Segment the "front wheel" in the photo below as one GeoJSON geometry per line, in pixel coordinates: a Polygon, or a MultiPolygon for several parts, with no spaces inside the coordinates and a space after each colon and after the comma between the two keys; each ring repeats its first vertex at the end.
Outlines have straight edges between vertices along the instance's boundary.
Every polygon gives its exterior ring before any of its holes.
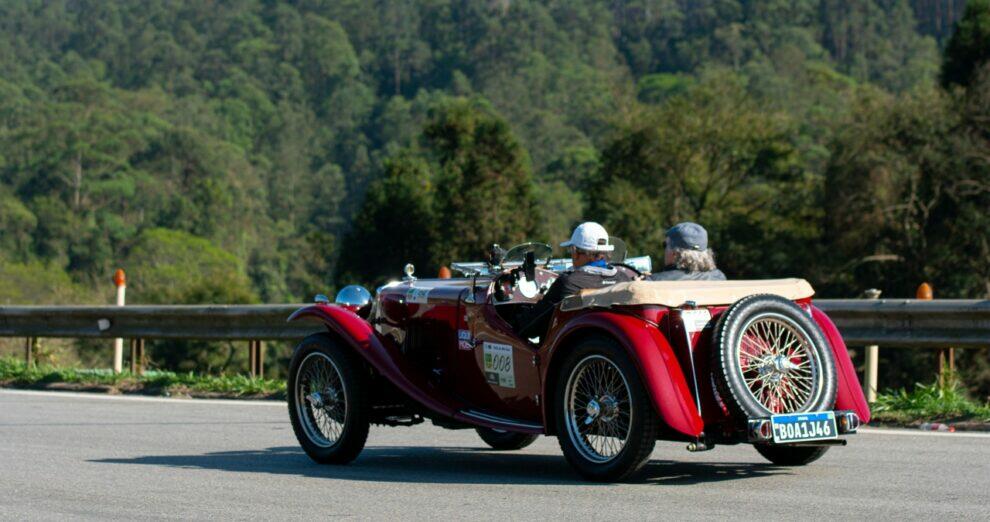
{"type": "Polygon", "coordinates": [[[759,444],[755,446],[760,454],[772,463],[783,466],[801,466],[812,462],[822,457],[829,448],[826,446],[774,446],[763,444],[759,444]]]}
{"type": "Polygon", "coordinates": [[[610,338],[596,336],[581,342],[573,348],[561,368],[555,392],[555,416],[558,440],[566,458],[579,474],[590,480],[601,481],[620,481],[630,476],[643,467],[648,460],[656,441],[659,422],[651,400],[644,387],[637,370],[623,348],[610,338]]]}
{"type": "Polygon", "coordinates": [[[297,347],[290,364],[287,390],[290,419],[297,439],[308,456],[318,463],[331,464],[344,464],[354,460],[364,447],[369,431],[369,418],[367,402],[368,391],[367,378],[361,363],[349,347],[343,346],[326,334],[315,334],[308,337],[297,347]]]}
{"type": "Polygon", "coordinates": [[[476,431],[482,440],[493,449],[505,451],[522,449],[530,445],[537,439],[536,435],[486,428],[477,428],[476,431]]]}

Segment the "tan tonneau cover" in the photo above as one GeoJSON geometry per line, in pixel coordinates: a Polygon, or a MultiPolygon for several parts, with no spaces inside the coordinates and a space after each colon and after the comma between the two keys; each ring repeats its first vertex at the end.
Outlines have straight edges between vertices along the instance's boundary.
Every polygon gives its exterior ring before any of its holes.
{"type": "Polygon", "coordinates": [[[583,290],[580,294],[566,298],[560,306],[564,311],[590,307],[608,307],[620,305],[659,305],[671,307],[679,307],[692,300],[697,306],[728,305],[744,297],[755,294],[773,294],[792,300],[811,297],[815,291],[805,279],[791,278],[768,280],[693,281],[636,281],[621,283],[606,288],[591,290],[583,290]]]}

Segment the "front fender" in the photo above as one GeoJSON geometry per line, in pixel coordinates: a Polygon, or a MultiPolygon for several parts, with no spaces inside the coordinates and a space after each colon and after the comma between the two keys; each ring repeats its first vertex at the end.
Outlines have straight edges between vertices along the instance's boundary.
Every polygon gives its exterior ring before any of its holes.
{"type": "MultiPolygon", "coordinates": [[[[609,312],[591,312],[574,318],[551,339],[546,368],[555,368],[553,361],[558,347],[565,345],[583,332],[594,331],[605,331],[622,345],[636,365],[659,416],[667,425],[678,432],[694,437],[699,436],[705,427],[697,411],[695,402],[673,350],[664,335],[655,327],[637,317],[609,312]]],[[[546,423],[551,422],[553,413],[549,409],[549,401],[544,401],[544,418],[546,423]]],[[[547,389],[549,379],[543,378],[543,397],[553,397],[553,390],[547,389]]],[[[567,356],[563,352],[559,357],[567,356]]]]}
{"type": "Polygon", "coordinates": [[[288,318],[289,322],[306,318],[318,320],[324,323],[329,330],[348,344],[384,377],[411,398],[434,412],[450,417],[464,407],[436,391],[427,381],[420,371],[408,364],[391,342],[381,337],[369,323],[351,311],[335,305],[316,304],[304,307],[296,311],[288,318]]]}
{"type": "Polygon", "coordinates": [[[838,379],[837,386],[836,410],[853,410],[859,417],[862,423],[868,423],[871,417],[870,410],[846,346],[837,328],[829,317],[817,307],[811,306],[812,318],[820,327],[831,347],[836,365],[836,371],[838,379]]]}

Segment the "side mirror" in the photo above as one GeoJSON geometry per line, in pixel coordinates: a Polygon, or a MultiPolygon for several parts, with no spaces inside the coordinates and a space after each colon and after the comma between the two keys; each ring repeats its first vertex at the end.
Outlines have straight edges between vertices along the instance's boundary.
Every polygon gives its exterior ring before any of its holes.
{"type": "Polygon", "coordinates": [[[523,264],[523,271],[527,280],[530,281],[535,282],[536,278],[536,268],[535,253],[532,251],[526,253],[525,258],[523,264]]]}

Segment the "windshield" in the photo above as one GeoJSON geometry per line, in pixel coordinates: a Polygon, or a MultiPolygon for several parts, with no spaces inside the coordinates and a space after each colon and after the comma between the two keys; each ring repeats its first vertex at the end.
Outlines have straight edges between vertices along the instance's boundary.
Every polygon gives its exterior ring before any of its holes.
{"type": "Polygon", "coordinates": [[[504,259],[504,263],[522,263],[525,259],[526,255],[530,252],[534,252],[535,261],[537,265],[543,265],[550,261],[552,250],[548,244],[535,242],[530,242],[514,246],[507,253],[504,259]]]}
{"type": "Polygon", "coordinates": [[[627,258],[628,251],[626,243],[621,239],[614,236],[609,236],[609,242],[614,248],[610,256],[610,262],[624,263],[627,258]]]}
{"type": "MultiPolygon", "coordinates": [[[[572,264],[570,257],[551,259],[552,250],[550,246],[544,243],[530,242],[518,245],[510,249],[503,259],[502,268],[515,268],[522,264],[528,252],[533,252],[537,264],[555,272],[562,272],[570,268],[572,264]]],[[[652,271],[652,263],[648,256],[628,258],[627,247],[623,240],[613,236],[609,240],[615,247],[610,256],[611,262],[624,263],[635,268],[640,272],[647,273],[652,271]]],[[[466,276],[487,276],[492,274],[491,268],[487,262],[455,262],[451,264],[451,268],[466,276]]]]}

